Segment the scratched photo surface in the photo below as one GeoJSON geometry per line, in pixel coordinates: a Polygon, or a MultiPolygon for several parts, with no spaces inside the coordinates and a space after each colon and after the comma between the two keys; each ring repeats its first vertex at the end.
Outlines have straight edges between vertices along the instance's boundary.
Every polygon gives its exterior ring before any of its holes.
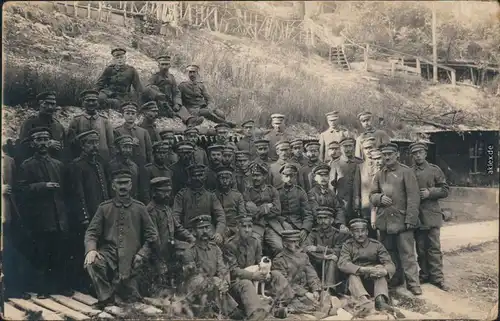
{"type": "Polygon", "coordinates": [[[7,2],[2,9],[2,205],[0,303],[0,320],[194,319],[269,320],[497,319],[498,313],[498,237],[499,221],[500,1],[421,2],[391,1],[41,1],[37,2],[7,2]]]}

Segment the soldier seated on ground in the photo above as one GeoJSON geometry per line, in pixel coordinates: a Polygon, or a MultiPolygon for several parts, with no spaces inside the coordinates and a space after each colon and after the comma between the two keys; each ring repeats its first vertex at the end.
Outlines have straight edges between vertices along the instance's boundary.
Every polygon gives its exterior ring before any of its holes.
{"type": "Polygon", "coordinates": [[[105,69],[97,81],[96,88],[99,92],[99,100],[101,107],[110,108],[118,110],[121,104],[132,99],[131,86],[140,95],[144,91],[137,70],[133,67],[126,64],[126,50],[122,48],[116,48],[111,51],[113,58],[112,64],[105,68],[105,69]]]}
{"type": "Polygon", "coordinates": [[[337,229],[333,226],[335,215],[334,209],[327,207],[318,207],[316,210],[316,225],[312,230],[305,243],[305,251],[309,256],[312,264],[318,274],[323,276],[324,282],[323,286],[329,289],[331,293],[335,292],[339,294],[341,287],[336,283],[342,281],[338,272],[337,264],[341,249],[345,241],[350,238],[350,234],[337,229]]]}
{"type": "Polygon", "coordinates": [[[370,310],[370,291],[375,299],[375,309],[380,310],[396,311],[389,304],[388,281],[395,272],[395,266],[389,254],[383,245],[379,241],[368,238],[368,223],[365,219],[354,219],[349,222],[349,227],[353,237],[345,242],[341,251],[338,263],[338,268],[348,275],[348,287],[350,294],[359,301],[364,310],[370,310]]]}

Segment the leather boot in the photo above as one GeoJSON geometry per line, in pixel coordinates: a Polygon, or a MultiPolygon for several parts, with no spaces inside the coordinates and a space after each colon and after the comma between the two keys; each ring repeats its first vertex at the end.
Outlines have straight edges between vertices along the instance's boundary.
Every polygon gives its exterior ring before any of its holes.
{"type": "Polygon", "coordinates": [[[387,300],[384,295],[378,295],[375,299],[375,309],[378,311],[387,311],[393,313],[398,319],[405,318],[405,315],[399,311],[400,310],[393,307],[387,303],[387,300]]]}

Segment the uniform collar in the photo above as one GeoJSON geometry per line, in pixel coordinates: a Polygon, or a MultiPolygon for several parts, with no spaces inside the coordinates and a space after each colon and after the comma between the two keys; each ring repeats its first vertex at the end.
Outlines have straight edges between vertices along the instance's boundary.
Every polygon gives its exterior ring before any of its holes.
{"type": "Polygon", "coordinates": [[[196,242],[196,246],[201,249],[205,250],[209,250],[210,248],[210,242],[206,242],[198,240],[196,242]]]}
{"type": "Polygon", "coordinates": [[[342,156],[341,154],[340,159],[343,161],[347,163],[354,163],[354,157],[350,159],[343,155],[342,156]]]}
{"type": "Polygon", "coordinates": [[[167,165],[165,164],[158,164],[154,162],[153,163],[157,168],[162,169],[169,169],[167,165]]]}
{"type": "Polygon", "coordinates": [[[354,242],[358,248],[365,248],[370,244],[370,240],[368,239],[362,244],[361,244],[355,241],[354,242]]]}
{"type": "Polygon", "coordinates": [[[340,131],[340,127],[338,126],[334,127],[330,127],[329,129],[329,132],[332,133],[340,131]]]}
{"type": "Polygon", "coordinates": [[[96,114],[92,115],[91,115],[87,113],[85,113],[83,114],[86,119],[91,120],[89,119],[95,120],[99,118],[99,115],[96,111],[96,114]]]}
{"type": "Polygon", "coordinates": [[[364,130],[366,131],[362,134],[368,134],[373,133],[377,130],[373,127],[371,129],[367,130],[364,130]]]}
{"type": "Polygon", "coordinates": [[[48,161],[50,157],[48,153],[44,155],[40,154],[37,152],[34,153],[34,158],[36,158],[38,160],[48,161]]]}
{"type": "Polygon", "coordinates": [[[313,188],[316,188],[320,194],[325,195],[329,193],[327,192],[331,191],[327,188],[325,189],[322,189],[320,185],[317,185],[313,188]]]}
{"type": "Polygon", "coordinates": [[[420,165],[416,165],[415,163],[414,167],[415,169],[422,170],[428,167],[428,163],[426,160],[420,165]]]}
{"type": "Polygon", "coordinates": [[[398,169],[400,166],[399,162],[397,162],[393,165],[395,166],[387,167],[389,166],[384,166],[384,167],[383,171],[388,172],[392,172],[398,169]]]}
{"type": "Polygon", "coordinates": [[[314,167],[320,164],[319,158],[316,162],[312,162],[309,158],[307,161],[308,161],[307,165],[311,167],[314,167]]]}
{"type": "Polygon", "coordinates": [[[117,198],[119,197],[115,197],[114,199],[113,197],[113,202],[115,205],[115,206],[120,208],[123,207],[127,208],[132,204],[132,200],[133,199],[129,198],[126,200],[121,200],[117,198]]]}

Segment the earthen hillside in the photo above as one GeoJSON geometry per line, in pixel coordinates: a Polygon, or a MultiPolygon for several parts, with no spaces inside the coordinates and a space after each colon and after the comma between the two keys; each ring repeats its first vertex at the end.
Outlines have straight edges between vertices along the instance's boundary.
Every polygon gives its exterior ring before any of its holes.
{"type": "MultiPolygon", "coordinates": [[[[229,118],[235,121],[253,117],[261,126],[268,126],[269,115],[274,112],[284,112],[293,128],[288,129],[296,135],[311,136],[324,128],[324,113],[333,110],[340,110],[343,123],[356,131],[356,114],[362,110],[370,110],[385,119],[386,123],[399,136],[411,138],[414,130],[403,121],[408,113],[413,113],[411,117],[431,119],[453,110],[461,110],[460,122],[468,125],[495,126],[496,112],[500,106],[499,99],[477,88],[442,85],[432,85],[420,78],[399,76],[394,78],[358,71],[342,72],[309,49],[290,46],[283,46],[201,30],[183,29],[179,36],[160,36],[138,35],[133,29],[84,19],[76,19],[59,12],[51,11],[52,7],[18,2],[4,5],[4,35],[3,39],[4,61],[3,111],[4,115],[3,138],[15,137],[21,121],[35,111],[29,107],[37,93],[50,89],[58,91],[58,104],[62,106],[60,117],[63,124],[68,122],[71,116],[81,111],[77,108],[67,106],[79,106],[78,93],[84,89],[91,88],[104,67],[109,63],[111,49],[117,45],[128,49],[128,63],[135,66],[144,82],[156,68],[155,55],[167,52],[174,56],[172,72],[179,82],[185,80],[180,68],[192,62],[201,66],[201,75],[217,106],[225,111],[229,118]]],[[[180,123],[170,120],[162,120],[161,126],[183,127],[180,123]]],[[[114,123],[120,121],[113,111],[110,115],[114,123]]]]}

